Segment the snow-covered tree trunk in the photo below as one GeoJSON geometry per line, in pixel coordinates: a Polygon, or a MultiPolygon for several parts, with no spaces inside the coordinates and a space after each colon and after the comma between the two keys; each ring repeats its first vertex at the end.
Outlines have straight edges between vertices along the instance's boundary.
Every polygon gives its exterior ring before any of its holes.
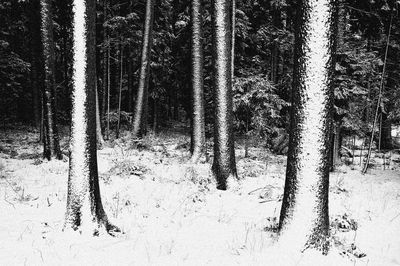
{"type": "Polygon", "coordinates": [[[192,100],[192,121],[191,146],[192,162],[196,162],[204,155],[205,149],[205,133],[204,110],[203,72],[203,52],[202,29],[202,5],[201,0],[192,0],[191,13],[191,25],[192,29],[191,44],[192,68],[191,70],[192,100]]]}
{"type": "Polygon", "coordinates": [[[132,133],[134,137],[146,135],[147,131],[147,119],[148,87],[149,79],[150,59],[152,43],[152,33],[154,13],[154,4],[155,0],[146,0],[146,10],[142,44],[141,63],[139,83],[135,105],[135,109],[133,121],[133,126],[132,133]]]}
{"type": "Polygon", "coordinates": [[[213,62],[214,102],[215,106],[214,121],[214,159],[212,167],[212,171],[217,181],[217,188],[223,190],[227,189],[233,183],[237,180],[237,175],[235,159],[233,130],[232,99],[232,62],[231,58],[232,54],[232,30],[231,26],[232,18],[232,2],[229,0],[214,0],[212,16],[213,24],[213,62]]]}
{"type": "Polygon", "coordinates": [[[280,234],[280,240],[286,245],[303,250],[309,248],[315,248],[326,252],[329,246],[328,240],[329,232],[328,198],[329,190],[329,161],[330,135],[333,107],[333,90],[332,84],[333,66],[332,54],[334,50],[336,14],[335,0],[303,0],[296,2],[297,15],[295,25],[295,58],[292,95],[292,108],[289,146],[285,187],[279,224],[280,234]]]}
{"type": "Polygon", "coordinates": [[[96,91],[95,40],[95,0],[73,0],[73,76],[72,109],[69,170],[67,204],[67,208],[65,225],[65,229],[79,230],[81,232],[97,234],[101,231],[105,230],[111,234],[118,229],[110,224],[104,211],[101,200],[98,177],[96,146],[96,91]]]}
{"type": "Polygon", "coordinates": [[[44,62],[44,83],[43,98],[44,102],[43,106],[44,110],[44,126],[45,130],[44,139],[44,157],[49,160],[53,158],[61,159],[62,155],[60,149],[58,132],[57,128],[55,94],[56,94],[55,85],[55,57],[54,46],[53,31],[52,8],[52,0],[40,0],[41,14],[41,27],[42,47],[44,62]]]}

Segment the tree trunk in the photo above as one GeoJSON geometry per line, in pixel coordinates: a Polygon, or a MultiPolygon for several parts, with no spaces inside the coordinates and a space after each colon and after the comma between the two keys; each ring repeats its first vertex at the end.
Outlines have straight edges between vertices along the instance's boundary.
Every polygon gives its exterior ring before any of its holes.
{"type": "MultiPolygon", "coordinates": [[[[106,113],[107,98],[108,78],[108,48],[107,50],[108,44],[108,36],[106,27],[104,27],[104,23],[108,22],[107,21],[107,0],[104,0],[103,5],[103,48],[102,52],[103,59],[102,64],[103,70],[102,72],[103,76],[102,89],[102,98],[101,113],[101,117],[104,117],[106,113]]],[[[104,130],[104,125],[102,127],[104,130]]]]}
{"type": "Polygon", "coordinates": [[[197,163],[200,158],[204,156],[205,148],[205,133],[204,110],[203,72],[203,53],[202,30],[202,6],[201,0],[192,0],[191,18],[192,20],[191,53],[192,59],[192,75],[191,79],[192,83],[192,121],[191,144],[191,162],[197,163]]]}
{"type": "Polygon", "coordinates": [[[213,23],[213,73],[215,110],[214,117],[214,159],[212,167],[213,174],[217,181],[217,189],[226,190],[237,180],[237,176],[234,146],[232,104],[232,68],[231,66],[232,62],[231,58],[232,52],[232,30],[231,25],[232,19],[231,15],[232,7],[232,2],[229,0],[214,0],[213,5],[212,17],[213,23]]]}
{"type": "Polygon", "coordinates": [[[116,133],[116,137],[117,139],[119,138],[120,130],[121,110],[122,93],[123,79],[123,47],[121,43],[120,45],[120,80],[118,98],[118,117],[116,133]]]}
{"type": "Polygon", "coordinates": [[[132,112],[133,110],[133,105],[134,101],[133,100],[134,96],[133,91],[133,79],[134,75],[133,64],[134,60],[132,59],[133,55],[130,53],[132,53],[132,49],[130,43],[128,46],[127,66],[127,70],[128,78],[127,83],[128,81],[127,87],[128,91],[127,102],[127,110],[128,112],[132,112]]]}
{"type": "Polygon", "coordinates": [[[96,95],[95,93],[96,101],[96,129],[97,145],[100,150],[103,146],[104,144],[104,141],[101,128],[100,110],[99,105],[98,88],[97,84],[96,83],[96,95]]]}
{"type": "Polygon", "coordinates": [[[95,0],[86,0],[82,1],[74,0],[73,3],[73,60],[72,118],[71,125],[70,154],[66,218],[64,229],[69,229],[78,230],[87,234],[99,234],[99,230],[105,230],[111,234],[119,230],[109,223],[101,202],[97,168],[96,139],[96,121],[95,114],[96,110],[95,65],[95,0]]]}
{"type": "Polygon", "coordinates": [[[107,98],[106,102],[107,102],[107,116],[106,123],[106,139],[109,140],[110,138],[110,93],[111,89],[110,72],[110,47],[108,47],[107,52],[107,98]]]}
{"type": "Polygon", "coordinates": [[[329,245],[328,241],[329,231],[328,197],[329,193],[329,158],[330,136],[333,105],[333,94],[332,79],[334,67],[332,57],[334,50],[334,32],[336,20],[334,1],[326,0],[302,0],[296,5],[297,15],[295,25],[295,59],[292,95],[292,107],[290,131],[290,137],[285,186],[279,225],[281,241],[296,249],[303,250],[309,248],[313,248],[327,252],[329,245]]]}
{"type": "Polygon", "coordinates": [[[59,139],[57,125],[55,99],[56,95],[55,84],[55,54],[54,50],[53,27],[52,13],[51,0],[40,0],[42,20],[41,23],[41,30],[42,44],[44,63],[44,77],[45,85],[43,93],[44,105],[44,123],[45,127],[44,150],[44,157],[49,160],[53,158],[62,159],[62,156],[59,143],[59,139]]]}
{"type": "Polygon", "coordinates": [[[332,171],[336,169],[337,165],[340,164],[341,158],[340,160],[341,136],[341,127],[340,122],[334,122],[333,127],[333,137],[332,142],[333,140],[332,151],[332,165],[331,169],[332,171]]]}
{"type": "Polygon", "coordinates": [[[147,106],[149,75],[151,54],[152,40],[152,34],[154,11],[154,4],[155,0],[146,0],[146,10],[144,27],[143,36],[142,48],[141,63],[139,83],[136,100],[135,107],[135,112],[133,120],[133,129],[132,131],[133,137],[139,137],[147,134],[147,106]]]}

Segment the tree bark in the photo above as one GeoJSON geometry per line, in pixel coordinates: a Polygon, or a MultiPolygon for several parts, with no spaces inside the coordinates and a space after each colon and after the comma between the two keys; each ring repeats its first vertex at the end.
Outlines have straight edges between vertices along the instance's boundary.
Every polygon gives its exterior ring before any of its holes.
{"type": "Polygon", "coordinates": [[[232,54],[232,30],[231,26],[232,18],[231,16],[232,4],[231,0],[214,0],[213,5],[212,17],[213,25],[213,74],[215,110],[214,115],[214,159],[212,167],[212,172],[217,181],[217,188],[223,190],[229,188],[237,179],[237,173],[236,169],[234,145],[232,105],[232,62],[231,58],[232,54]]]}
{"type": "Polygon", "coordinates": [[[44,124],[45,128],[44,149],[44,157],[49,160],[53,158],[62,159],[62,156],[60,148],[57,126],[55,99],[56,95],[55,82],[55,54],[54,49],[53,26],[51,0],[40,0],[41,10],[41,27],[42,47],[44,62],[44,82],[45,84],[43,93],[44,105],[43,103],[44,111],[44,124]]]}
{"type": "Polygon", "coordinates": [[[332,54],[335,50],[335,38],[336,9],[334,0],[304,0],[296,2],[297,15],[295,25],[295,59],[292,95],[292,107],[290,131],[290,138],[284,194],[279,224],[280,234],[280,241],[296,249],[303,250],[309,248],[313,248],[327,252],[329,245],[328,241],[329,231],[328,197],[329,193],[329,154],[331,125],[333,110],[333,93],[332,78],[334,69],[332,54]]]}
{"type": "Polygon", "coordinates": [[[146,10],[144,28],[143,33],[143,37],[141,59],[141,63],[139,83],[136,100],[135,107],[135,111],[133,121],[133,127],[132,131],[133,137],[140,137],[147,134],[147,117],[148,89],[151,51],[152,43],[152,32],[154,16],[154,4],[155,0],[146,0],[146,10]]]}
{"type": "Polygon", "coordinates": [[[97,168],[96,137],[96,121],[95,114],[96,110],[95,57],[95,0],[83,0],[85,1],[74,0],[73,3],[73,76],[72,109],[69,170],[66,219],[64,229],[69,229],[78,230],[82,233],[99,235],[99,231],[104,230],[111,234],[119,230],[109,223],[101,202],[97,168]]]}
{"type": "Polygon", "coordinates": [[[204,110],[203,72],[203,53],[202,30],[202,5],[201,0],[192,0],[191,14],[192,24],[191,48],[192,64],[192,74],[191,78],[192,88],[192,121],[191,144],[191,162],[197,163],[200,158],[204,156],[205,148],[205,133],[204,110]]]}

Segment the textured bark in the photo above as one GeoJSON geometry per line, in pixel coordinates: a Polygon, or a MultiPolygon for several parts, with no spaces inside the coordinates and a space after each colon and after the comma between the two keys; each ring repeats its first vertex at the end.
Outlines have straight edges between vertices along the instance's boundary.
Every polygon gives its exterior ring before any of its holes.
{"type": "Polygon", "coordinates": [[[152,42],[152,33],[154,14],[154,4],[155,0],[146,0],[146,11],[144,27],[142,44],[141,63],[139,83],[136,100],[135,107],[135,111],[133,121],[133,126],[132,133],[134,137],[139,137],[147,134],[147,114],[148,106],[147,108],[148,98],[148,87],[149,79],[150,61],[152,42]]]}
{"type": "Polygon", "coordinates": [[[55,87],[55,54],[54,49],[53,28],[52,13],[51,0],[40,0],[41,12],[41,27],[42,47],[44,62],[44,82],[45,84],[43,93],[44,105],[43,103],[44,113],[44,126],[45,130],[44,139],[44,157],[49,160],[53,158],[62,159],[59,141],[57,126],[55,96],[56,92],[55,87]]]}
{"type": "Polygon", "coordinates": [[[231,56],[232,52],[231,47],[232,43],[231,30],[231,18],[232,2],[228,0],[214,0],[213,5],[212,17],[213,25],[213,77],[215,110],[214,117],[214,159],[212,167],[212,171],[217,181],[217,189],[226,190],[230,185],[236,181],[237,175],[235,160],[234,144],[233,127],[232,123],[233,119],[232,110],[232,69],[231,65],[232,63],[231,56]]]}
{"type": "Polygon", "coordinates": [[[119,230],[109,223],[101,202],[97,168],[96,139],[96,120],[95,116],[96,108],[96,96],[95,79],[96,75],[95,56],[95,0],[89,0],[81,1],[79,0],[73,0],[73,60],[72,120],[71,125],[70,154],[66,218],[65,223],[65,229],[79,230],[81,233],[98,234],[100,230],[105,230],[111,234],[119,230]]]}
{"type": "Polygon", "coordinates": [[[205,149],[205,133],[204,110],[203,72],[203,53],[202,30],[202,5],[201,0],[192,0],[191,16],[192,22],[191,50],[192,62],[191,82],[192,88],[192,121],[191,144],[191,161],[195,163],[204,155],[205,149]]]}
{"type": "Polygon", "coordinates": [[[330,134],[333,109],[333,89],[332,85],[333,65],[332,54],[335,50],[335,34],[336,2],[328,0],[303,0],[298,2],[299,6],[295,6],[297,11],[297,15],[295,23],[295,59],[292,95],[292,106],[290,136],[285,186],[279,225],[280,233],[280,240],[296,249],[303,250],[309,248],[315,248],[327,252],[329,245],[328,241],[329,231],[328,198],[329,190],[329,158],[330,134]]]}

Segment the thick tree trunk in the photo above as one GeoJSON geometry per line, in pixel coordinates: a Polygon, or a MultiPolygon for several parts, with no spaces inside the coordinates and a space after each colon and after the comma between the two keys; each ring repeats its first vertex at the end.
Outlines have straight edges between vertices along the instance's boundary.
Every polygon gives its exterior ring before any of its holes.
{"type": "Polygon", "coordinates": [[[297,11],[295,26],[295,56],[294,77],[292,95],[292,106],[290,138],[285,186],[279,225],[280,233],[280,241],[296,249],[303,250],[309,248],[315,248],[326,252],[329,247],[328,239],[329,235],[328,197],[329,191],[329,162],[330,130],[333,108],[333,89],[332,85],[333,65],[332,55],[334,51],[334,31],[336,18],[334,0],[301,0],[295,7],[297,11]]]}
{"type": "Polygon", "coordinates": [[[192,121],[191,144],[191,161],[195,163],[202,157],[204,156],[205,150],[205,133],[204,110],[203,72],[203,53],[202,30],[202,6],[201,0],[192,0],[191,18],[192,20],[191,53],[192,59],[192,75],[191,79],[192,87],[192,121]]]}
{"type": "Polygon", "coordinates": [[[135,111],[133,121],[133,126],[132,133],[134,137],[139,137],[147,134],[147,116],[148,90],[150,63],[151,56],[152,38],[152,33],[154,14],[154,4],[155,0],[146,0],[146,11],[144,27],[143,36],[142,48],[141,63],[139,83],[136,100],[135,107],[135,111]]]}
{"type": "Polygon", "coordinates": [[[65,229],[71,229],[90,234],[98,234],[100,230],[105,230],[111,234],[118,230],[109,223],[101,202],[97,168],[96,139],[96,121],[95,114],[96,110],[95,65],[95,0],[83,0],[85,1],[74,0],[73,3],[73,60],[72,120],[71,125],[70,154],[66,219],[65,224],[65,229]]]}
{"type": "Polygon", "coordinates": [[[213,72],[215,113],[214,114],[214,159],[212,167],[212,171],[217,181],[217,188],[223,190],[229,188],[237,179],[237,173],[236,169],[234,145],[232,105],[232,69],[231,64],[232,46],[231,28],[232,16],[231,18],[232,2],[229,0],[214,0],[213,5],[212,19],[213,21],[213,72]]]}
{"type": "Polygon", "coordinates": [[[51,0],[40,0],[41,10],[41,27],[42,45],[44,61],[44,69],[45,85],[43,93],[44,105],[44,123],[45,127],[44,150],[44,157],[49,160],[53,158],[62,159],[62,156],[59,143],[59,139],[57,125],[55,99],[56,92],[55,87],[55,54],[54,50],[53,27],[51,0]]]}

